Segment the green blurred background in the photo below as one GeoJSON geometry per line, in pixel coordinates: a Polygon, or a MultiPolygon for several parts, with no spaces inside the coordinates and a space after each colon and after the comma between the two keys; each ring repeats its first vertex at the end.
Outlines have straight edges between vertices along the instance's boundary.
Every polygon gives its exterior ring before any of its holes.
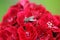
{"type": "MultiPolygon", "coordinates": [[[[60,15],[60,0],[31,0],[31,2],[35,2],[35,3],[44,5],[48,11],[49,10],[52,14],[55,14],[60,15]]],[[[3,16],[7,11],[10,6],[15,4],[19,1],[17,0],[0,0],[0,21],[1,21],[3,16]]]]}

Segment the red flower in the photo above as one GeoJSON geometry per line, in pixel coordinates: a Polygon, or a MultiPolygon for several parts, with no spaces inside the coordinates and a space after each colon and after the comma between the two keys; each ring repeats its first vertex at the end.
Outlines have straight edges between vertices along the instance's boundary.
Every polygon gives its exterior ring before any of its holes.
{"type": "Polygon", "coordinates": [[[0,29],[0,40],[19,40],[17,32],[17,29],[11,26],[12,27],[8,26],[1,26],[0,29]]]}
{"type": "Polygon", "coordinates": [[[29,23],[24,26],[21,26],[18,30],[18,32],[20,40],[36,40],[37,34],[37,33],[34,27],[29,23]]]}
{"type": "Polygon", "coordinates": [[[59,28],[57,27],[59,23],[59,21],[57,19],[48,12],[45,13],[47,14],[45,14],[40,18],[39,22],[40,26],[45,26],[46,27],[47,25],[47,28],[59,28]]]}
{"type": "Polygon", "coordinates": [[[23,25],[26,23],[31,22],[29,21],[33,22],[37,20],[34,19],[34,17],[31,13],[30,15],[30,11],[24,12],[26,11],[22,11],[18,13],[17,16],[17,20],[18,24],[23,25]]]}
{"type": "Polygon", "coordinates": [[[0,40],[60,40],[60,16],[54,15],[53,15],[48,11],[46,10],[44,6],[35,4],[36,3],[30,3],[29,0],[21,0],[20,3],[19,3],[15,5],[11,6],[6,15],[4,15],[3,19],[0,25],[0,40]],[[17,27],[18,27],[18,28],[17,29],[17,27]]]}
{"type": "Polygon", "coordinates": [[[29,16],[33,16],[38,19],[46,12],[46,9],[41,5],[37,5],[33,3],[28,4],[25,8],[25,15],[27,12],[28,16],[27,14],[28,18],[29,16]]]}
{"type": "Polygon", "coordinates": [[[14,25],[12,24],[16,23],[17,15],[18,12],[22,10],[20,9],[24,10],[23,9],[22,7],[19,3],[15,5],[10,7],[10,8],[7,13],[3,18],[2,23],[4,23],[6,25],[14,25]]]}
{"type": "Polygon", "coordinates": [[[33,17],[33,19],[40,19],[41,16],[46,12],[45,8],[40,5],[38,5],[31,3],[33,4],[30,4],[26,5],[25,9],[22,11],[18,12],[17,17],[17,22],[21,25],[23,25],[25,22],[25,17],[27,21],[28,20],[29,20],[30,17],[33,17]],[[40,8],[40,9],[39,10],[39,8],[40,8]],[[40,13],[41,13],[41,14],[40,15],[40,13]]]}

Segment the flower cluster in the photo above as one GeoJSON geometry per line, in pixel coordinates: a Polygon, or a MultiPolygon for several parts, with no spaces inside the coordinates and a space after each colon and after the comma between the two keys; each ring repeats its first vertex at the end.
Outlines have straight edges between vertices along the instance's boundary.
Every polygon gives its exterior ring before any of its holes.
{"type": "Polygon", "coordinates": [[[34,3],[29,2],[29,0],[21,0],[20,2],[15,5],[11,6],[7,13],[6,12],[6,16],[5,14],[4,16],[1,23],[0,24],[0,40],[60,40],[60,15],[53,15],[48,11],[44,8],[46,7],[44,7],[40,4],[41,5],[38,5],[34,3]]]}

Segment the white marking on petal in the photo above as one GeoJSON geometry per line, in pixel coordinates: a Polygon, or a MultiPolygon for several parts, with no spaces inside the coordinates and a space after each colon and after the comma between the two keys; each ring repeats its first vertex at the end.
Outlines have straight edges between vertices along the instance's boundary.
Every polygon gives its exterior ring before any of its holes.
{"type": "Polygon", "coordinates": [[[30,35],[30,33],[28,32],[26,32],[26,36],[29,37],[30,35]]]}
{"type": "Polygon", "coordinates": [[[51,21],[47,22],[48,27],[50,28],[54,25],[50,22],[51,21]]]}
{"type": "Polygon", "coordinates": [[[12,22],[13,20],[13,18],[11,18],[7,20],[9,21],[7,22],[12,22]]]}

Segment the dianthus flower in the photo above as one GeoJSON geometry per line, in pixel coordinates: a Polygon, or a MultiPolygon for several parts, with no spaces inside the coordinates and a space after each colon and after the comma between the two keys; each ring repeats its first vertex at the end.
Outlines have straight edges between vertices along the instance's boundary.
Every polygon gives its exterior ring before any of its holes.
{"type": "Polygon", "coordinates": [[[60,15],[53,15],[47,10],[46,9],[42,4],[38,5],[34,3],[29,2],[29,0],[19,0],[20,2],[15,5],[11,6],[6,14],[3,16],[2,21],[0,24],[0,40],[60,40],[60,15]]]}

